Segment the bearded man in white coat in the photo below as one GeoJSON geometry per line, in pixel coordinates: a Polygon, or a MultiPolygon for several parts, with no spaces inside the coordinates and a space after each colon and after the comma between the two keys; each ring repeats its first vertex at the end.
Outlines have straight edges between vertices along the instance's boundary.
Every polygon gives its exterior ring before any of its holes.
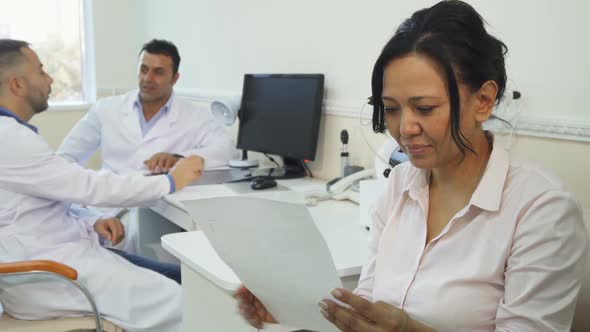
{"type": "MultiPolygon", "coordinates": [[[[99,236],[115,242],[123,236],[121,223],[112,219],[97,220],[96,216],[75,214],[70,209],[71,203],[105,206],[135,206],[149,203],[198,179],[203,170],[203,159],[197,156],[188,156],[178,163],[168,175],[146,177],[139,175],[124,176],[108,172],[96,172],[87,170],[56,155],[28,121],[36,114],[47,109],[52,79],[44,70],[39,58],[26,42],[0,38],[0,147],[0,263],[31,260],[51,260],[71,266],[78,271],[78,281],[89,290],[103,316],[128,331],[179,331],[181,326],[181,289],[176,282],[155,272],[135,265],[100,245],[99,236]]],[[[0,292],[0,300],[5,311],[18,318],[31,320],[92,313],[90,306],[81,293],[65,283],[48,282],[5,288],[0,292]]]]}
{"type": "MultiPolygon", "coordinates": [[[[102,168],[122,174],[133,172],[148,172],[165,173],[185,155],[198,155],[204,159],[206,169],[225,165],[235,154],[234,143],[207,110],[199,109],[174,94],[173,87],[179,79],[180,56],[175,45],[168,41],[155,39],[143,45],[139,55],[138,74],[139,88],[122,95],[105,98],[98,101],[65,138],[57,153],[67,159],[84,165],[95,151],[101,149],[102,168]]],[[[138,227],[136,214],[132,213],[123,218],[127,234],[122,244],[115,247],[130,253],[137,253],[139,245],[137,241],[138,227]]],[[[107,217],[117,214],[117,210],[103,211],[107,217]]]]}

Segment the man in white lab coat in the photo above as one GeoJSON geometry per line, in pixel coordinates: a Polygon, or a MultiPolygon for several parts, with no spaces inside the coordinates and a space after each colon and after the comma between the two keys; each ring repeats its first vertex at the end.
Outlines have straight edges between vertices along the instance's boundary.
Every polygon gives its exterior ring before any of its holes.
{"type": "MultiPolygon", "coordinates": [[[[84,165],[93,153],[100,148],[102,159],[102,169],[111,170],[120,174],[135,172],[166,172],[185,155],[199,155],[204,159],[206,168],[226,165],[235,153],[234,144],[220,125],[216,123],[207,110],[199,109],[174,94],[173,88],[179,77],[180,56],[175,45],[168,41],[154,39],[144,45],[140,52],[138,69],[139,89],[120,95],[99,100],[65,138],[57,153],[67,159],[84,165]]],[[[137,253],[137,221],[134,213],[123,219],[127,232],[125,240],[118,248],[131,253],[137,253]]],[[[108,215],[113,216],[117,211],[102,211],[108,215]]]]}
{"type": "MultiPolygon", "coordinates": [[[[148,203],[185,186],[199,177],[203,168],[203,159],[197,156],[188,156],[178,163],[168,175],[146,177],[139,175],[118,175],[111,172],[96,172],[87,170],[56,155],[28,121],[36,114],[46,109],[52,79],[45,71],[35,52],[24,42],[0,38],[0,143],[0,245],[0,262],[8,262],[43,259],[56,261],[70,266],[78,271],[78,279],[92,294],[103,316],[129,331],[179,331],[181,324],[181,289],[176,282],[157,273],[135,265],[100,245],[99,236],[116,242],[121,236],[121,225],[114,219],[97,220],[96,216],[75,214],[70,209],[70,203],[86,204],[98,206],[134,206],[148,203]]],[[[91,313],[90,305],[79,291],[62,282],[46,282],[2,289],[0,299],[5,312],[22,319],[44,319],[54,317],[91,313]]]]}

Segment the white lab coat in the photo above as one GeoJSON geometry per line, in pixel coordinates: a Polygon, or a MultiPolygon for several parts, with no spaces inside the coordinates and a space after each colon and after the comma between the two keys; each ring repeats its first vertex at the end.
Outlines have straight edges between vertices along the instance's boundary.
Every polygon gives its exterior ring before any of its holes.
{"type": "MultiPolygon", "coordinates": [[[[93,153],[100,148],[102,159],[102,168],[121,174],[146,171],[143,162],[158,152],[178,153],[185,156],[198,155],[205,159],[205,168],[212,168],[226,165],[236,154],[233,141],[229,138],[222,127],[218,125],[208,111],[197,108],[187,101],[172,94],[170,108],[166,114],[158,120],[152,129],[143,138],[140,122],[140,114],[133,106],[138,94],[138,90],[133,90],[125,94],[99,100],[69,133],[56,153],[67,159],[84,165],[93,153]]],[[[116,248],[132,253],[138,254],[138,222],[136,213],[129,213],[122,221],[126,230],[126,238],[116,248]]],[[[114,216],[119,210],[101,209],[104,218],[114,216]]]]}
{"type": "Polygon", "coordinates": [[[145,170],[144,161],[159,152],[177,153],[183,155],[198,155],[204,158],[206,169],[226,165],[236,154],[234,144],[221,126],[217,124],[208,111],[199,108],[173,94],[171,104],[167,114],[160,118],[146,136],[142,136],[139,113],[133,106],[138,94],[136,89],[126,94],[102,99],[97,102],[65,138],[56,154],[83,165],[97,149],[101,148],[102,168],[120,173],[132,171],[145,170]]]}
{"type": "MultiPolygon", "coordinates": [[[[0,116],[0,217],[0,262],[42,259],[54,260],[71,266],[78,271],[78,281],[86,287],[94,297],[101,312],[105,317],[129,331],[176,331],[180,329],[181,313],[181,289],[175,282],[155,272],[135,266],[119,256],[101,247],[92,226],[97,217],[72,215],[69,203],[88,204],[98,206],[135,206],[156,200],[169,192],[170,184],[165,176],[144,177],[140,176],[123,176],[104,171],[98,172],[87,170],[56,155],[41,137],[12,118],[0,116]]],[[[0,296],[5,312],[23,319],[39,319],[92,312],[91,308],[80,292],[63,282],[53,282],[14,287],[1,291],[0,296]]]]}

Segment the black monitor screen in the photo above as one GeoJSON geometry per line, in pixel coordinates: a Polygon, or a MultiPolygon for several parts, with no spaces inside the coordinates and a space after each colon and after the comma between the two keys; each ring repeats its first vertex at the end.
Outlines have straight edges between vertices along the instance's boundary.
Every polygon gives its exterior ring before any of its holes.
{"type": "Polygon", "coordinates": [[[315,158],[323,97],[324,78],[322,74],[246,74],[244,79],[237,147],[240,149],[273,154],[288,158],[313,160],[315,158]]]}

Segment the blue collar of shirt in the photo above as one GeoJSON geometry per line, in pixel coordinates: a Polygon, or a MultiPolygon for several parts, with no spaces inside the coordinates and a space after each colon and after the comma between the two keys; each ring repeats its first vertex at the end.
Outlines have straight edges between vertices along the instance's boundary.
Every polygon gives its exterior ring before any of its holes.
{"type": "Polygon", "coordinates": [[[23,121],[19,118],[12,112],[5,108],[1,107],[0,108],[0,116],[4,116],[13,118],[19,123],[27,127],[32,130],[36,133],[38,134],[38,128],[27,123],[23,121]]]}
{"type": "MultiPolygon", "coordinates": [[[[170,109],[174,95],[174,91],[172,91],[168,100],[164,105],[159,111],[159,112],[162,111],[162,112],[167,113],[170,109]]],[[[138,92],[134,102],[133,104],[134,108],[139,109],[137,110],[142,110],[142,106],[141,103],[139,99],[139,92],[138,92]]]]}

